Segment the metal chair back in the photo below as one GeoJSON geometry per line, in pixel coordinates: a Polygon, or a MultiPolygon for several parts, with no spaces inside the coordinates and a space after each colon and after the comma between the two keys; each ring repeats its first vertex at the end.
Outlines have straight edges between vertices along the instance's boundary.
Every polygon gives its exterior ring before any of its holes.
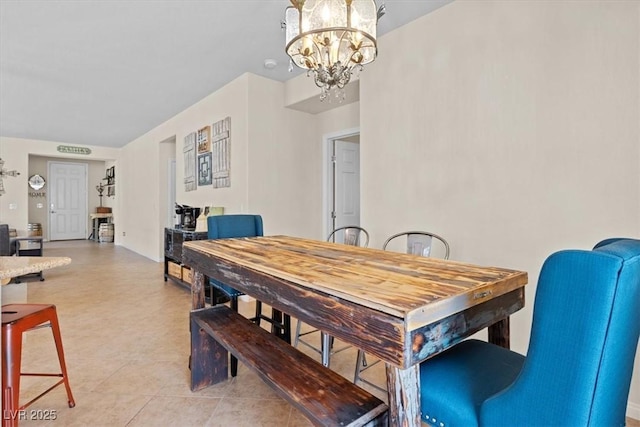
{"type": "Polygon", "coordinates": [[[444,254],[443,259],[448,259],[450,254],[450,247],[447,241],[439,235],[430,232],[418,231],[410,231],[406,232],[403,232],[393,235],[386,240],[383,245],[383,250],[388,250],[387,247],[396,239],[406,236],[406,253],[411,254],[428,257],[433,255],[433,240],[439,241],[444,247],[444,254]]]}
{"type": "Polygon", "coordinates": [[[367,247],[369,242],[369,234],[364,228],[357,226],[344,226],[346,227],[341,227],[334,230],[330,233],[327,239],[328,242],[333,242],[356,246],[367,247]]]}

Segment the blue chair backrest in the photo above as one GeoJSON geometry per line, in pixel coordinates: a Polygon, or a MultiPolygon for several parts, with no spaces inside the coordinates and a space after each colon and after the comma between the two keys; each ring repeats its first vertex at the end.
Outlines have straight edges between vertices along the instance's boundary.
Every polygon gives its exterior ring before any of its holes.
{"type": "Polygon", "coordinates": [[[624,425],[626,408],[635,354],[640,333],[640,240],[628,239],[610,239],[597,244],[593,251],[566,250],[551,255],[542,267],[536,292],[531,338],[527,357],[520,375],[512,385],[484,402],[481,408],[481,425],[578,425],[583,426],[624,425]]]}
{"type": "Polygon", "coordinates": [[[263,222],[260,215],[237,214],[239,215],[230,215],[208,216],[207,221],[208,229],[207,234],[209,239],[252,237],[263,236],[263,222]]]}

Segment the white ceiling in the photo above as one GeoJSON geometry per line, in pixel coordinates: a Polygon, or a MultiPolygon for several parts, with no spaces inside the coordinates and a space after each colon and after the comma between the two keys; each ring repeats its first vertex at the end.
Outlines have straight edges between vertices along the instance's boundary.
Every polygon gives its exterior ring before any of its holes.
{"type": "MultiPolygon", "coordinates": [[[[284,51],[284,34],[279,26],[289,1],[284,0],[0,0],[0,136],[37,139],[78,144],[120,147],[135,139],[246,72],[250,72],[283,82],[300,74],[299,70],[288,72],[288,58],[284,51]],[[267,58],[277,59],[278,65],[269,71],[262,65],[267,58]]],[[[386,13],[379,23],[378,35],[405,24],[453,0],[385,0],[386,13]]]]}

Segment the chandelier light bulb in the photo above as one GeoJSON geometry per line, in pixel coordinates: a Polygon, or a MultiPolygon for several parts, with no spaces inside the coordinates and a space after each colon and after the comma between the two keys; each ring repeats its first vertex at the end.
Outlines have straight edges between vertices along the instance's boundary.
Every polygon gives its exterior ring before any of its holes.
{"type": "Polygon", "coordinates": [[[329,24],[330,19],[331,17],[331,13],[329,9],[328,4],[325,3],[324,7],[323,8],[322,17],[325,24],[329,24]]]}

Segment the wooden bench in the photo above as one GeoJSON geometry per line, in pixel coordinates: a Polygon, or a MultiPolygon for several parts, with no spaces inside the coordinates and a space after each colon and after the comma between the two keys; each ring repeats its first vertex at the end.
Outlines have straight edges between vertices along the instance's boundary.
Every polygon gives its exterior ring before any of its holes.
{"type": "MultiPolygon", "coordinates": [[[[196,379],[201,373],[213,370],[215,382],[224,381],[228,375],[227,351],[231,353],[252,370],[285,399],[304,414],[316,426],[386,426],[388,422],[388,407],[379,399],[260,327],[225,306],[217,306],[191,312],[192,357],[191,362],[192,378],[196,379]]],[[[195,391],[205,385],[198,385],[197,381],[192,381],[192,387],[195,391]]]]}

